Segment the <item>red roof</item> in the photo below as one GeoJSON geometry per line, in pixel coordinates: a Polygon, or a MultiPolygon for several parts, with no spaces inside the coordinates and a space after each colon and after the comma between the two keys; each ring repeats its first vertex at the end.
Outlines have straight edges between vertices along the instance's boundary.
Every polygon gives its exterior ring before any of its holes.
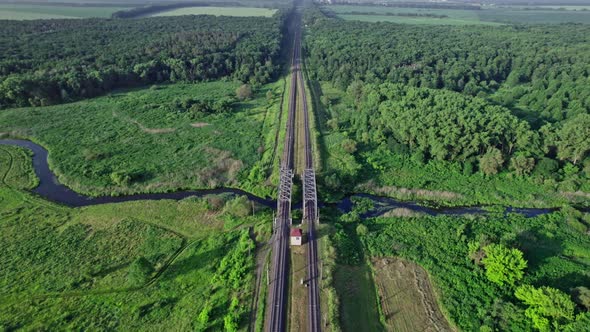
{"type": "Polygon", "coordinates": [[[294,236],[301,237],[302,235],[302,230],[298,228],[292,228],[290,232],[290,236],[294,236]]]}

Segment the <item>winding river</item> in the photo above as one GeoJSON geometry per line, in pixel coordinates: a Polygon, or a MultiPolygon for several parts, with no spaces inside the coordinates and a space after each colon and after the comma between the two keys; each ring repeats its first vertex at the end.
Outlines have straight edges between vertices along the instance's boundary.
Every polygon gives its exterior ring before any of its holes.
{"type": "MultiPolygon", "coordinates": [[[[166,199],[179,200],[189,197],[199,197],[211,194],[220,194],[225,193],[235,195],[245,195],[252,201],[271,208],[276,208],[275,200],[260,197],[238,189],[227,188],[191,190],[163,193],[135,194],[131,195],[91,197],[83,195],[72,190],[59,182],[54,174],[50,169],[47,161],[48,153],[46,149],[39,145],[27,140],[9,139],[0,140],[0,145],[6,145],[17,146],[29,149],[33,152],[33,166],[36,174],[39,179],[39,185],[32,192],[48,200],[72,207],[79,207],[102,204],[142,200],[157,200],[166,199]]],[[[373,201],[375,207],[361,216],[364,218],[375,217],[392,210],[402,208],[411,211],[434,216],[439,215],[453,215],[486,214],[485,208],[481,206],[461,207],[447,207],[437,208],[427,207],[411,201],[399,201],[395,199],[367,194],[354,194],[343,199],[335,205],[342,211],[347,213],[353,209],[352,197],[360,197],[367,198],[373,201]]],[[[509,207],[505,209],[505,213],[519,213],[529,217],[533,217],[553,212],[556,208],[515,208],[509,207]]],[[[298,208],[302,204],[298,204],[293,207],[298,208]]]]}

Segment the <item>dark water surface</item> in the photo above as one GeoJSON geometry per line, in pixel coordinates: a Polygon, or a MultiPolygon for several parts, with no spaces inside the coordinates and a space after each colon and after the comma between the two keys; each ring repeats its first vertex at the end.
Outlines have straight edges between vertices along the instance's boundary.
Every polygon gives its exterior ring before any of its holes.
{"type": "MultiPolygon", "coordinates": [[[[199,197],[211,194],[222,194],[243,195],[252,201],[271,208],[276,208],[276,200],[260,197],[238,189],[226,188],[181,191],[165,193],[135,194],[120,196],[112,196],[90,197],[77,193],[59,182],[49,167],[47,160],[48,152],[41,146],[30,141],[13,139],[0,140],[0,145],[10,145],[24,147],[33,151],[33,164],[35,172],[40,181],[39,186],[32,191],[46,199],[72,207],[78,207],[101,204],[143,200],[155,200],[168,199],[179,200],[189,197],[199,197]]],[[[402,208],[432,216],[441,215],[457,215],[484,214],[488,212],[481,206],[461,207],[443,207],[437,208],[424,206],[412,201],[399,201],[395,199],[367,194],[355,194],[342,199],[336,206],[343,212],[350,212],[354,206],[351,197],[358,197],[367,198],[373,201],[375,207],[361,216],[364,218],[375,217],[393,209],[402,208]]],[[[546,214],[556,211],[556,208],[520,208],[506,207],[504,213],[518,213],[530,217],[546,214]]],[[[293,204],[294,209],[300,208],[302,203],[293,204]]],[[[581,210],[587,211],[589,209],[585,208],[581,210]]]]}
{"type": "Polygon", "coordinates": [[[0,145],[12,145],[27,148],[33,151],[33,164],[35,172],[40,181],[39,186],[32,191],[46,199],[72,207],[78,207],[101,204],[142,200],[156,200],[167,199],[180,200],[188,197],[203,196],[210,194],[218,194],[227,193],[235,195],[245,195],[252,201],[256,202],[269,207],[275,207],[274,200],[259,197],[238,189],[227,188],[211,189],[181,191],[165,193],[138,194],[119,196],[111,196],[91,197],[83,195],[72,190],[59,182],[54,174],[50,169],[47,160],[48,152],[42,147],[30,141],[24,140],[9,139],[0,141],[0,145]]]}

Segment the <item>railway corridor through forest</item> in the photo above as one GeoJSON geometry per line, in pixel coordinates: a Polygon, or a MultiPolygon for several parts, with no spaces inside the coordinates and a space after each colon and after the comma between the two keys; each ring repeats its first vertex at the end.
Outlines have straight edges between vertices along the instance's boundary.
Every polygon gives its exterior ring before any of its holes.
{"type": "Polygon", "coordinates": [[[289,93],[289,100],[284,147],[281,161],[276,216],[273,221],[272,249],[267,310],[265,324],[265,330],[274,332],[285,331],[287,327],[288,313],[287,307],[289,295],[287,291],[291,281],[292,287],[301,287],[298,280],[289,280],[289,264],[290,260],[289,245],[289,231],[292,224],[291,213],[291,207],[293,180],[296,170],[298,177],[302,180],[303,190],[303,223],[307,225],[306,258],[307,262],[306,278],[304,282],[308,290],[307,299],[307,317],[308,331],[316,332],[321,330],[318,262],[317,243],[315,232],[315,225],[319,220],[315,173],[313,157],[313,146],[311,140],[309,112],[304,79],[301,66],[301,14],[297,9],[293,15],[293,46],[291,62],[291,87],[289,93]]]}

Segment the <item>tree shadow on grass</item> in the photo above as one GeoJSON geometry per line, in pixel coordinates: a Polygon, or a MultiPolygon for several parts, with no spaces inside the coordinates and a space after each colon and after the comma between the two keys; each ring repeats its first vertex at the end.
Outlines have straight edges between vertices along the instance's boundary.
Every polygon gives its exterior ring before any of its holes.
{"type": "Polygon", "coordinates": [[[553,278],[543,278],[539,279],[536,283],[540,286],[547,286],[559,289],[567,293],[569,293],[571,289],[580,286],[585,286],[590,285],[590,273],[575,272],[571,272],[564,275],[553,278]]]}
{"type": "Polygon", "coordinates": [[[212,249],[210,250],[204,251],[196,253],[193,253],[189,256],[175,262],[164,272],[162,276],[163,280],[173,280],[178,277],[206,267],[211,261],[211,257],[223,257],[223,255],[219,249],[212,249]]]}
{"type": "Polygon", "coordinates": [[[550,258],[559,255],[563,253],[564,247],[562,242],[559,238],[553,237],[549,237],[535,229],[520,232],[516,239],[521,250],[523,251],[528,262],[528,270],[533,271],[537,270],[542,265],[550,258]]]}

